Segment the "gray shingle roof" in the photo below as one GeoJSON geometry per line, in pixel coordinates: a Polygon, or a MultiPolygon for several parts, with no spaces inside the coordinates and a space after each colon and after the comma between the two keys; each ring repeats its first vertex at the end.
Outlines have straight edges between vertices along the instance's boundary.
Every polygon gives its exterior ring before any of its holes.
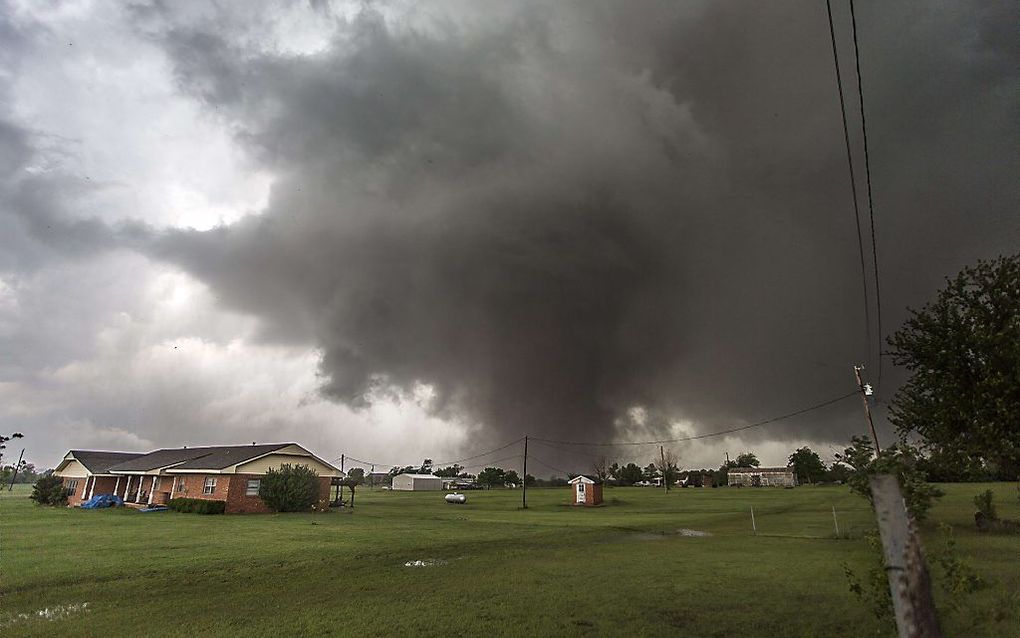
{"type": "Polygon", "coordinates": [[[111,471],[148,471],[173,465],[177,469],[221,469],[251,459],[287,446],[292,443],[279,443],[264,445],[218,446],[206,447],[161,449],[110,467],[111,471]]]}
{"type": "Polygon", "coordinates": [[[99,474],[106,473],[111,466],[143,456],[145,453],[134,453],[86,450],[71,450],[72,456],[94,474],[99,474]]]}

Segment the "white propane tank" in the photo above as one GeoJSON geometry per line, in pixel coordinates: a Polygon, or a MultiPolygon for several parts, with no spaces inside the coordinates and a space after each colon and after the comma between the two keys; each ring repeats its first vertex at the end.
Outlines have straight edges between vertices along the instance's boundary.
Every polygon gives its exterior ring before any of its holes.
{"type": "Polygon", "coordinates": [[[466,503],[466,497],[464,494],[456,493],[452,493],[445,496],[445,502],[452,504],[462,504],[466,503]]]}

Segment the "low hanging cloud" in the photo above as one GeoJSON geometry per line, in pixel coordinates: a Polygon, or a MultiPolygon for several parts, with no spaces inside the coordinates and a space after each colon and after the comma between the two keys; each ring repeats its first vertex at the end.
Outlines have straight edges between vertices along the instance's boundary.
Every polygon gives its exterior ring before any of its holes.
{"type": "MultiPolygon", "coordinates": [[[[469,2],[346,7],[318,3],[300,10],[254,12],[228,6],[133,6],[130,27],[163,54],[176,91],[201,109],[203,126],[228,132],[256,173],[272,184],[253,210],[207,229],[166,228],[143,213],[113,222],[60,213],[70,205],[22,176],[8,188],[18,229],[42,247],[11,267],[28,268],[52,258],[127,248],[180,269],[207,285],[219,308],[254,318],[252,339],[267,348],[315,349],[321,395],[356,412],[428,388],[430,418],[471,428],[477,440],[498,442],[528,433],[560,439],[606,440],[634,435],[633,413],[641,408],[641,437],[720,430],[818,403],[853,390],[850,364],[876,361],[875,344],[866,344],[857,246],[825,9],[817,4],[723,4],[518,3],[484,11],[469,2]]],[[[1020,114],[1017,87],[1016,4],[1002,1],[945,12],[904,2],[860,9],[859,20],[886,334],[961,265],[1017,245],[1017,154],[1010,141],[1020,114]]],[[[741,441],[840,441],[860,429],[859,405],[850,401],[743,435],[741,441]]],[[[836,4],[842,59],[850,60],[848,15],[836,4]]],[[[882,399],[887,400],[901,377],[887,367],[882,399]]]]}
{"type": "MultiPolygon", "coordinates": [[[[368,9],[339,24],[327,46],[309,55],[253,50],[200,27],[175,27],[160,34],[181,88],[217,114],[275,179],[267,209],[223,228],[165,233],[150,250],[211,285],[225,306],[260,317],[266,340],[315,342],[322,350],[323,393],[347,405],[362,406],[374,386],[431,385],[439,414],[466,415],[505,437],[529,432],[608,440],[628,408],[639,404],[666,423],[681,416],[712,424],[796,409],[852,390],[848,364],[870,357],[862,336],[860,279],[827,30],[819,7],[716,6],[618,15],[612,6],[523,7],[518,12],[457,23],[400,21],[368,9]]],[[[1016,110],[1016,96],[1002,91],[1016,75],[990,9],[957,26],[954,59],[929,50],[906,60],[889,60],[888,25],[880,25],[862,44],[871,113],[878,218],[884,245],[886,329],[902,316],[902,306],[976,250],[957,236],[966,227],[983,246],[996,243],[988,233],[1016,207],[969,184],[979,174],[1007,191],[1002,165],[1017,162],[982,118],[1016,110]],[[924,250],[953,245],[951,254],[923,255],[916,245],[906,274],[899,244],[913,227],[924,250]],[[904,65],[951,63],[936,81],[904,65]],[[984,142],[1004,151],[998,159],[973,162],[984,142]],[[958,143],[968,162],[950,161],[958,143]],[[932,198],[951,188],[951,204],[932,198]]],[[[945,35],[941,16],[927,14],[911,44],[945,35]]],[[[840,412],[785,428],[846,430],[840,412]]]]}

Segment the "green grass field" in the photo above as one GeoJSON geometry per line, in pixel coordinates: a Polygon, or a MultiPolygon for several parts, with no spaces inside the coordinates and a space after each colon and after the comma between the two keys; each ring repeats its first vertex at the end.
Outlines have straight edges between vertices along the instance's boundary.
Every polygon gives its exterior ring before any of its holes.
{"type": "MultiPolygon", "coordinates": [[[[528,511],[519,511],[520,491],[470,492],[467,506],[445,505],[441,493],[399,493],[361,489],[354,513],[213,516],[40,508],[28,501],[26,489],[3,493],[0,507],[0,636],[195,636],[199,635],[504,636],[669,635],[710,636],[857,636],[890,634],[849,593],[842,563],[866,569],[872,549],[860,536],[874,525],[866,502],[841,487],[803,487],[795,489],[687,489],[664,494],[651,488],[607,488],[605,508],[569,508],[567,489],[530,489],[528,511]],[[834,539],[832,505],[852,539],[834,539]],[[682,536],[679,528],[710,532],[708,537],[682,536]],[[759,535],[752,535],[749,508],[754,507],[759,535]],[[426,567],[404,566],[415,560],[437,561],[426,567]]],[[[971,498],[988,485],[949,485],[924,533],[929,547],[942,538],[935,523],[952,525],[960,558],[993,585],[973,596],[973,608],[1003,607],[1006,596],[1014,595],[1005,617],[975,626],[968,611],[943,617],[947,636],[1020,636],[1020,613],[1015,607],[1020,586],[1020,537],[979,535],[973,527],[971,498]]],[[[1015,484],[994,484],[1001,517],[1020,518],[1015,484]]]]}

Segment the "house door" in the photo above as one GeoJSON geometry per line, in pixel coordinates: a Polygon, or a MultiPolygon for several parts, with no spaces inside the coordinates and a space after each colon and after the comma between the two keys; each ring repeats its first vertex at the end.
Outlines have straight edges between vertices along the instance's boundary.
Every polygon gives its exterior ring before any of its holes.
{"type": "Polygon", "coordinates": [[[576,491],[576,503],[585,503],[585,483],[578,483],[576,491]]]}

